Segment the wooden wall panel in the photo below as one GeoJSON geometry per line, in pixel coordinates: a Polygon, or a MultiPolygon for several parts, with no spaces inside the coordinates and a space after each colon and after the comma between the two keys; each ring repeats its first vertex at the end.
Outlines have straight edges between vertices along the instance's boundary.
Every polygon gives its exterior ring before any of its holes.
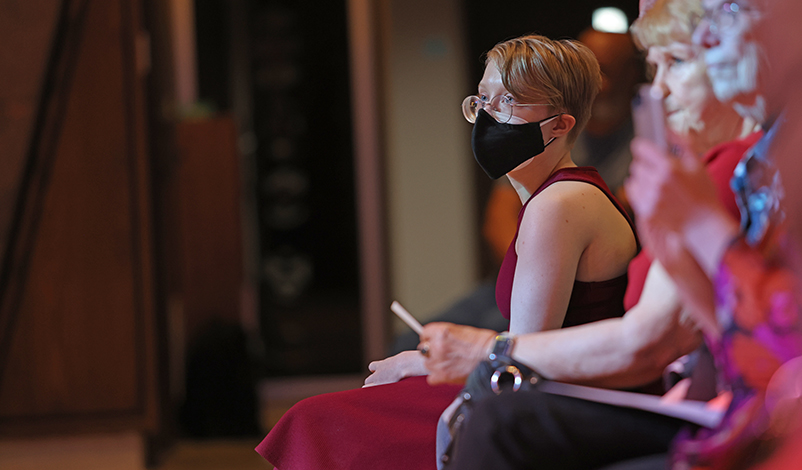
{"type": "Polygon", "coordinates": [[[180,122],[176,128],[179,160],[175,183],[179,194],[179,209],[177,225],[180,234],[181,268],[181,279],[187,339],[191,342],[214,320],[222,320],[232,324],[240,323],[240,297],[242,293],[243,272],[240,159],[237,146],[237,128],[232,116],[222,116],[213,118],[180,122]]]}
{"type": "Polygon", "coordinates": [[[91,0],[79,54],[34,247],[31,253],[28,277],[14,330],[7,363],[0,373],[0,433],[30,430],[148,428],[154,425],[154,341],[148,173],[143,118],[142,89],[134,65],[134,34],[137,29],[137,2],[122,0],[91,0]]]}
{"type": "Polygon", "coordinates": [[[15,194],[35,113],[41,78],[53,33],[60,0],[34,0],[16,1],[0,0],[0,147],[2,154],[0,161],[0,249],[3,248],[11,217],[15,194]]]}

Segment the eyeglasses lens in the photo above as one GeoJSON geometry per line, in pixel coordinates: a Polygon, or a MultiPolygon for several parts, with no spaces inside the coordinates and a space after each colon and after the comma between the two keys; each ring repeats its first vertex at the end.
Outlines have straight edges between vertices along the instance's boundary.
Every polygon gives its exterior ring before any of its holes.
{"type": "Polygon", "coordinates": [[[483,109],[492,117],[497,121],[504,124],[510,120],[512,113],[512,106],[499,96],[493,98],[489,103],[476,96],[469,96],[463,101],[462,106],[463,115],[470,124],[475,122],[479,110],[483,109]]]}

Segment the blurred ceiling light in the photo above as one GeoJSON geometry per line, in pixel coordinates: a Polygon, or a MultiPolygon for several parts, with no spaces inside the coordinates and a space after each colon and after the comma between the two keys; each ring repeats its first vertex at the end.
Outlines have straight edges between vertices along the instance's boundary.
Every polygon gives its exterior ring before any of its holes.
{"type": "Polygon", "coordinates": [[[619,33],[628,33],[628,20],[626,15],[621,9],[613,7],[597,8],[592,15],[592,28],[600,32],[619,33]]]}

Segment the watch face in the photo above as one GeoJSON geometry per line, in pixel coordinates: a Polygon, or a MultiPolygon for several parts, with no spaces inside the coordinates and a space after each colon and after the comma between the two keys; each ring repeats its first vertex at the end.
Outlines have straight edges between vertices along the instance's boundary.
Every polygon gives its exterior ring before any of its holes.
{"type": "Polygon", "coordinates": [[[495,337],[494,347],[490,359],[494,361],[497,356],[509,356],[510,351],[512,347],[513,339],[510,335],[504,334],[500,334],[495,337]]]}

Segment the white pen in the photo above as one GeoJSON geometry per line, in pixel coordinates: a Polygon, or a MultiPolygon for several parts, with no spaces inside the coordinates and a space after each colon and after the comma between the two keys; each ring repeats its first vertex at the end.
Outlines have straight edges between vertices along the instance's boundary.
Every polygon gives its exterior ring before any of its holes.
{"type": "Polygon", "coordinates": [[[423,327],[398,301],[394,301],[389,308],[402,320],[414,331],[419,335],[422,333],[423,327]]]}

